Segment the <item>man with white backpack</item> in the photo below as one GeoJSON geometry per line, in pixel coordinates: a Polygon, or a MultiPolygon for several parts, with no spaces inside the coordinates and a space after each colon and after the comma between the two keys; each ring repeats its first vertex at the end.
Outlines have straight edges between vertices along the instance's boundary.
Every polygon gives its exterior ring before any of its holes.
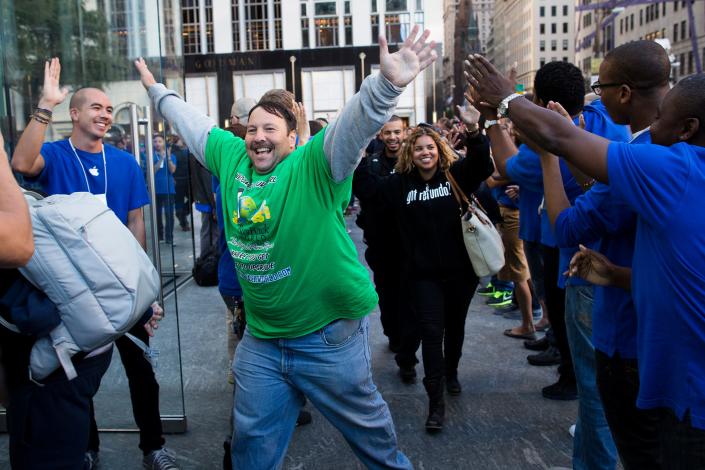
{"type": "MultiPolygon", "coordinates": [[[[76,91],[70,101],[69,110],[73,126],[70,139],[45,144],[44,137],[54,108],[66,99],[68,91],[59,87],[60,65],[58,58],[46,62],[44,84],[38,106],[18,143],[11,164],[16,171],[39,182],[48,194],[71,194],[77,192],[89,192],[106,205],[129,230],[143,248],[147,245],[142,207],[150,202],[141,170],[132,156],[103,142],[103,138],[111,126],[113,107],[108,97],[100,89],[84,88],[76,91]]],[[[145,468],[164,469],[177,469],[173,455],[163,448],[164,442],[159,411],[159,387],[150,363],[145,357],[143,350],[125,336],[115,341],[128,377],[135,421],[140,429],[140,448],[144,454],[145,468]]],[[[90,439],[85,450],[86,468],[92,468],[97,462],[99,443],[91,402],[90,439]]],[[[129,333],[147,344],[157,323],[162,317],[162,310],[155,304],[152,318],[143,327],[138,324],[129,333]]],[[[111,349],[109,345],[89,353],[89,357],[111,349]]]]}

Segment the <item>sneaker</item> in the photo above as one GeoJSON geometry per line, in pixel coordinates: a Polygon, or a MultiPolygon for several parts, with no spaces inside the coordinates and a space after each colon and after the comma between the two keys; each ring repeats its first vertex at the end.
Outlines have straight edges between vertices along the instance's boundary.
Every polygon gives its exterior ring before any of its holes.
{"type": "Polygon", "coordinates": [[[560,353],[557,348],[551,346],[546,350],[537,354],[527,356],[527,360],[531,365],[538,366],[551,366],[560,364],[561,358],[560,353]]]}
{"type": "Polygon", "coordinates": [[[143,459],[143,468],[150,470],[179,470],[179,467],[176,465],[175,456],[172,452],[165,448],[161,448],[161,449],[149,452],[143,459]]]}
{"type": "Polygon", "coordinates": [[[530,340],[524,341],[524,347],[530,350],[537,351],[544,351],[548,349],[550,345],[549,344],[548,338],[545,336],[536,340],[530,340]]]}
{"type": "Polygon", "coordinates": [[[99,456],[98,451],[90,450],[85,452],[83,470],[92,470],[98,468],[99,460],[99,456]]]}
{"type": "Polygon", "coordinates": [[[513,296],[513,291],[498,291],[495,295],[486,302],[487,305],[495,308],[500,307],[504,307],[512,304],[513,296]]]}
{"type": "Polygon", "coordinates": [[[542,396],[547,399],[565,401],[576,400],[578,397],[576,384],[574,380],[568,381],[561,378],[555,384],[542,388],[542,396]]]}
{"type": "Polygon", "coordinates": [[[303,426],[311,423],[312,421],[312,417],[311,413],[305,410],[301,410],[297,418],[296,422],[296,426],[303,426]]]}
{"type": "Polygon", "coordinates": [[[477,294],[484,296],[490,296],[494,295],[495,291],[495,289],[491,282],[490,282],[484,287],[482,287],[477,290],[477,294]]]}
{"type": "MultiPolygon", "coordinates": [[[[496,315],[500,316],[504,316],[505,314],[509,314],[512,312],[518,311],[518,306],[516,303],[512,302],[510,304],[502,307],[494,307],[493,313],[496,315]]],[[[520,313],[519,316],[520,318],[520,313]]]]}
{"type": "Polygon", "coordinates": [[[405,367],[399,366],[399,374],[403,383],[408,384],[415,384],[417,375],[414,366],[405,367]]]}

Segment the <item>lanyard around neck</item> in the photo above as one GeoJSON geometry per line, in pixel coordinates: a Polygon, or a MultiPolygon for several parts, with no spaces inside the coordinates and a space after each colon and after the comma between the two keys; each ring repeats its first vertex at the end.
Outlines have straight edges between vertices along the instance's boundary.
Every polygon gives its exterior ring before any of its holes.
{"type": "MultiPolygon", "coordinates": [[[[78,155],[76,150],[70,138],[68,140],[71,148],[82,169],[88,192],[92,192],[87,175],[86,170],[81,160],[78,155]]],[[[104,168],[104,193],[107,199],[108,182],[107,177],[107,167],[104,146],[105,145],[101,144],[101,149],[102,157],[104,168]]]]}

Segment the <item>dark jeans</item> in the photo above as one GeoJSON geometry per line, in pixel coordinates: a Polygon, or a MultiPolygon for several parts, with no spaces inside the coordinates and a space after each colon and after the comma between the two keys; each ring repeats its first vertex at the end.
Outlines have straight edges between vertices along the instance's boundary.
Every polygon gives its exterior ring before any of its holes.
{"type": "Polygon", "coordinates": [[[42,387],[32,383],[10,389],[10,402],[7,412],[9,433],[10,459],[12,468],[19,470],[51,469],[56,470],[74,470],[83,468],[85,454],[89,438],[89,413],[90,401],[98,390],[102,378],[109,366],[112,353],[112,349],[94,357],[84,359],[76,364],[77,377],[71,381],[67,380],[62,368],[46,378],[42,387]]]}
{"type": "Polygon", "coordinates": [[[157,232],[160,240],[164,239],[168,242],[173,242],[174,212],[173,197],[175,196],[168,194],[156,194],[157,202],[157,232]],[[162,217],[162,213],[164,213],[165,223],[162,217]]]}
{"type": "Polygon", "coordinates": [[[636,408],[636,401],[639,390],[638,365],[636,359],[623,359],[617,352],[612,358],[600,351],[595,350],[597,384],[608,424],[625,470],[648,470],[661,468],[658,431],[660,416],[659,410],[644,410],[636,408]]]}
{"type": "MultiPolygon", "coordinates": [[[[160,449],[166,443],[162,436],[162,427],[159,406],[159,386],[156,380],[151,364],[144,356],[144,352],[128,338],[123,336],[115,342],[121,358],[128,380],[134,419],[140,431],[139,447],[145,455],[151,451],[160,449]]],[[[99,447],[99,439],[92,401],[91,402],[91,434],[88,449],[98,451],[99,447]]],[[[130,329],[130,333],[149,345],[149,337],[143,326],[139,324],[130,329]]]]}
{"type": "Polygon", "coordinates": [[[188,178],[175,178],[175,195],[174,204],[176,216],[178,219],[181,228],[188,227],[188,218],[190,206],[189,195],[189,183],[188,178]]]}
{"type": "Polygon", "coordinates": [[[653,410],[659,412],[660,420],[658,427],[660,431],[659,437],[661,450],[661,461],[664,469],[673,470],[700,470],[705,469],[705,430],[694,428],[691,423],[689,411],[686,413],[682,421],[678,419],[673,411],[665,408],[653,410]]]}
{"type": "Polygon", "coordinates": [[[464,339],[464,328],[469,305],[477,287],[478,279],[473,275],[441,280],[409,280],[404,283],[404,291],[409,297],[409,313],[402,318],[402,343],[400,352],[395,356],[399,367],[410,367],[418,362],[415,354],[421,342],[425,377],[430,382],[440,380],[443,376],[456,376],[464,339]]]}
{"type": "Polygon", "coordinates": [[[558,287],[559,253],[558,248],[543,246],[544,272],[544,284],[546,300],[546,306],[548,310],[548,317],[552,328],[556,346],[560,352],[561,356],[561,363],[558,370],[562,380],[568,380],[575,381],[575,377],[570,349],[568,343],[565,319],[565,290],[558,287]]]}
{"type": "Polygon", "coordinates": [[[379,298],[380,317],[384,333],[389,339],[391,343],[398,343],[401,339],[401,317],[403,313],[401,307],[401,280],[399,272],[400,260],[393,258],[384,259],[384,257],[375,255],[368,247],[365,254],[366,259],[373,273],[375,288],[378,294],[379,298]]]}

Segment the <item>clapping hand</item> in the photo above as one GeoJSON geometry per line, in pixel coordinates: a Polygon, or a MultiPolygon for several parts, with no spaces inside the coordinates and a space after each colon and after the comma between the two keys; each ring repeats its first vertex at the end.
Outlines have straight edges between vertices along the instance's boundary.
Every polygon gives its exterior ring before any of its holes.
{"type": "Polygon", "coordinates": [[[380,53],[380,71],[384,77],[397,87],[404,87],[414,80],[417,75],[437,59],[437,54],[435,50],[435,42],[431,41],[428,45],[426,42],[430,34],[430,30],[425,30],[418,40],[414,42],[419,30],[419,26],[415,25],[407,37],[398,51],[392,54],[389,53],[386,38],[382,35],[379,36],[380,53]]]}
{"type": "Polygon", "coordinates": [[[293,107],[294,114],[296,118],[297,122],[297,134],[299,138],[299,146],[305,145],[309,141],[310,135],[310,129],[305,110],[303,103],[299,102],[294,102],[293,107]]]}
{"type": "Polygon", "coordinates": [[[502,74],[484,57],[478,54],[470,54],[464,62],[465,68],[465,77],[468,85],[472,87],[481,101],[493,107],[498,107],[502,100],[513,93],[515,88],[512,78],[506,77],[502,74]]]}
{"type": "Polygon", "coordinates": [[[44,83],[38,106],[40,108],[51,110],[56,106],[63,102],[67,96],[69,91],[66,87],[60,87],[60,78],[61,66],[58,58],[52,58],[51,60],[45,62],[44,79],[44,83]]]}

